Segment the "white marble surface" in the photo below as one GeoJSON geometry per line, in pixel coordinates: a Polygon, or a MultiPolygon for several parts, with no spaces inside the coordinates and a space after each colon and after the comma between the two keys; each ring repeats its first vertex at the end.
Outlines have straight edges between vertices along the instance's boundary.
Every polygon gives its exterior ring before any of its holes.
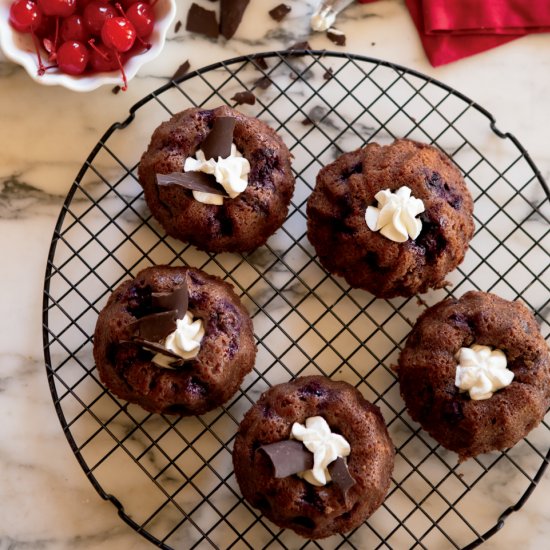
{"type": "MultiPolygon", "coordinates": [[[[0,549],[115,548],[146,548],[151,546],[119,519],[112,504],[102,501],[86,478],[70,450],[57,419],[46,380],[42,354],[41,311],[43,277],[52,231],[64,196],[87,155],[107,128],[115,121],[124,119],[130,105],[165,82],[183,60],[190,59],[193,69],[240,54],[280,49],[307,37],[314,48],[335,48],[323,35],[308,36],[307,16],[314,1],[292,1],[293,11],[283,25],[276,25],[265,13],[278,2],[253,0],[237,35],[229,42],[214,42],[182,31],[171,35],[162,58],[144,67],[125,94],[113,95],[109,87],[85,94],[38,86],[20,68],[0,60],[0,185],[0,244],[2,252],[2,313],[0,329],[0,416],[0,492],[2,507],[0,518],[0,549]]],[[[338,25],[347,35],[346,51],[385,59],[425,72],[461,91],[493,113],[501,130],[512,132],[528,150],[546,179],[550,180],[550,34],[527,37],[489,52],[435,70],[428,65],[403,2],[389,0],[350,8],[338,25]]],[[[487,548],[547,548],[550,535],[550,514],[548,503],[550,476],[548,472],[523,509],[508,519],[505,528],[483,546],[487,548]]],[[[497,480],[487,488],[484,502],[467,502],[479,514],[509,498],[504,481],[497,480]]],[[[179,0],[179,19],[184,20],[190,0],[179,0]]],[[[134,158],[136,162],[141,152],[141,142],[134,158]]],[[[549,274],[543,275],[548,286],[549,274]]]]}

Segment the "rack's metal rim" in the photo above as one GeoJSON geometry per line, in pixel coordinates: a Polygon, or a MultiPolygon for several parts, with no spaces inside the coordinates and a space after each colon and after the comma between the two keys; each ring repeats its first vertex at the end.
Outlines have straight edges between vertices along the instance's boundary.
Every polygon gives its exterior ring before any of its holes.
{"type": "MultiPolygon", "coordinates": [[[[235,57],[227,60],[215,63],[191,72],[176,80],[171,80],[130,107],[128,117],[122,121],[112,124],[99,140],[80,169],[62,206],[53,234],[47,260],[44,283],[42,321],[43,347],[47,377],[55,408],[66,438],[81,467],[100,497],[112,503],[116,508],[119,516],[139,534],[159,547],[168,550],[173,549],[156,538],[131,519],[125,512],[123,504],[114,496],[105,492],[85,462],[69,429],[57,394],[51,362],[48,333],[48,303],[53,261],[62,226],[69,206],[80,183],[89,166],[104,144],[115,131],[126,128],[133,120],[138,109],[175,85],[186,81],[205,73],[233,64],[252,61],[259,58],[314,56],[318,58],[345,58],[384,66],[419,78],[444,90],[461,99],[488,119],[491,130],[501,139],[509,139],[522,154],[550,200],[550,188],[528,153],[513,134],[499,130],[496,125],[496,120],[490,112],[460,92],[440,81],[415,70],[383,60],[361,55],[322,50],[286,50],[280,51],[263,52],[235,57]]],[[[539,483],[547,468],[550,461],[550,448],[527,489],[516,503],[501,513],[495,526],[488,530],[463,549],[470,550],[479,546],[503,527],[508,516],[521,509],[539,483]]]]}

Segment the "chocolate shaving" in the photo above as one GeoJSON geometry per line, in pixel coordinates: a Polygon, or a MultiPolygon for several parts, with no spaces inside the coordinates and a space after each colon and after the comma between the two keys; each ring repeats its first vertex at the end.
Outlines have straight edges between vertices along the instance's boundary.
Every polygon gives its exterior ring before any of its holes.
{"type": "Polygon", "coordinates": [[[157,342],[161,341],[174,331],[177,327],[176,321],[177,319],[177,314],[175,310],[171,310],[147,315],[138,319],[131,324],[131,326],[135,331],[137,337],[148,341],[157,342]]]}
{"type": "MultiPolygon", "coordinates": [[[[134,338],[131,343],[139,344],[142,348],[155,353],[159,353],[170,358],[174,359],[174,361],[170,362],[170,367],[178,367],[184,365],[184,358],[183,358],[165,347],[159,343],[151,342],[145,339],[139,338],[134,338]]],[[[124,343],[129,341],[123,341],[124,343]]]]}
{"type": "Polygon", "coordinates": [[[291,10],[291,7],[287,5],[282,3],[277,6],[268,12],[272,19],[273,19],[278,22],[282,21],[291,10]]]}
{"type": "Polygon", "coordinates": [[[242,20],[245,11],[249,3],[249,0],[221,0],[220,9],[220,32],[226,39],[230,39],[235,33],[242,20]]]}
{"type": "Polygon", "coordinates": [[[253,59],[253,63],[255,64],[255,67],[259,69],[264,71],[268,69],[269,67],[264,57],[257,57],[253,59]]]}
{"type": "Polygon", "coordinates": [[[346,461],[341,457],[339,457],[328,466],[328,470],[333,482],[339,487],[345,499],[350,488],[354,486],[356,482],[352,477],[349,472],[346,461]]]}
{"type": "Polygon", "coordinates": [[[254,105],[256,101],[256,97],[252,92],[248,91],[242,91],[244,92],[239,92],[234,95],[231,99],[233,101],[238,105],[247,104],[254,105]]]}
{"type": "Polygon", "coordinates": [[[218,159],[218,157],[226,158],[230,156],[231,152],[231,147],[233,140],[233,134],[236,122],[235,117],[217,117],[214,121],[211,131],[201,143],[201,148],[205,155],[206,160],[213,159],[218,159]]]}
{"type": "Polygon", "coordinates": [[[215,11],[205,9],[197,4],[193,3],[188,11],[186,23],[186,30],[192,32],[204,35],[211,38],[217,38],[219,35],[219,28],[215,11]]]}
{"type": "Polygon", "coordinates": [[[282,478],[313,468],[313,454],[305,448],[301,442],[294,440],[285,440],[271,444],[260,446],[259,450],[263,451],[272,463],[274,470],[274,474],[276,478],[282,478]]]}
{"type": "Polygon", "coordinates": [[[286,51],[303,50],[311,50],[311,46],[308,41],[301,41],[303,42],[298,42],[288,47],[286,51]]]}
{"type": "Polygon", "coordinates": [[[188,307],[188,290],[187,285],[185,282],[184,284],[170,292],[152,292],[152,306],[159,309],[171,311],[176,311],[177,319],[182,319],[186,314],[188,307]]]}
{"type": "Polygon", "coordinates": [[[335,44],[339,46],[345,46],[346,44],[346,36],[343,32],[338,30],[334,28],[329,28],[326,33],[327,38],[330,40],[335,44]]]}
{"type": "Polygon", "coordinates": [[[172,80],[177,80],[187,74],[190,68],[190,62],[187,60],[181,64],[175,72],[171,79],[172,80]]]}
{"type": "Polygon", "coordinates": [[[272,84],[272,82],[270,78],[266,76],[264,76],[255,81],[254,84],[255,87],[265,90],[266,89],[272,84]]]}
{"type": "Polygon", "coordinates": [[[179,20],[178,20],[175,25],[174,32],[177,33],[178,33],[181,28],[182,24],[183,23],[179,20]]]}
{"type": "Polygon", "coordinates": [[[326,71],[323,76],[323,79],[328,81],[329,80],[333,77],[333,69],[329,67],[326,71]]]}
{"type": "Polygon", "coordinates": [[[168,174],[157,174],[157,183],[160,186],[175,185],[191,190],[219,195],[226,197],[228,196],[223,187],[217,183],[214,176],[210,174],[206,174],[202,172],[191,171],[189,172],[176,172],[168,174]]]}

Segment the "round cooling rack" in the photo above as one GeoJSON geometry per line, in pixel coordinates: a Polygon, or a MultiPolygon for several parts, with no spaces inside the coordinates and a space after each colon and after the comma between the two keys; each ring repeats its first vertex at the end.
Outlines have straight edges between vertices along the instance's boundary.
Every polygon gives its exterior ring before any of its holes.
{"type": "Polygon", "coordinates": [[[492,291],[508,299],[522,299],[537,315],[544,337],[550,339],[550,192],[537,169],[515,137],[497,130],[493,116],[460,93],[421,74],[380,60],[339,53],[308,51],[285,51],[242,57],[207,67],[159,89],[133,107],[128,118],[108,129],[83,166],[65,201],[52,241],[45,279],[43,322],[45,361],[53,400],[65,433],[81,466],[100,495],[114,504],[120,516],[144,537],[163,548],[473,548],[501,528],[507,515],[523,506],[549,463],[550,417],[511,450],[483,455],[458,465],[456,455],[438,446],[406,413],[392,366],[416,318],[424,309],[449,295],[458,296],[471,289],[492,291]],[[340,154],[372,141],[386,144],[399,136],[434,144],[448,153],[462,170],[475,200],[476,232],[464,261],[450,277],[452,286],[417,297],[380,300],[363,291],[353,290],[321,268],[307,239],[305,205],[319,169],[340,154]],[[398,452],[390,490],[382,507],[356,531],[315,542],[278,528],[243,501],[232,470],[231,449],[239,421],[266,388],[296,376],[318,373],[351,383],[381,409],[398,452]],[[238,392],[225,406],[200,417],[183,418],[151,414],[117,399],[102,387],[92,357],[92,337],[98,313],[117,284],[152,264],[192,265],[230,281],[252,315],[258,347],[257,364],[238,392]],[[287,221],[265,246],[250,254],[208,254],[166,236],[146,208],[136,174],[138,162],[154,129],[174,113],[193,106],[211,108],[226,103],[234,106],[233,95],[246,89],[256,94],[256,104],[239,106],[241,111],[258,117],[279,131],[292,152],[297,184],[287,221]]]}

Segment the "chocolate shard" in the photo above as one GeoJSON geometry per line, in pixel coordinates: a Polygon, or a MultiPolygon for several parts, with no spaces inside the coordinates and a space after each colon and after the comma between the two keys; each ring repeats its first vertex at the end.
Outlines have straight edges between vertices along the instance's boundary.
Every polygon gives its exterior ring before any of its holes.
{"type": "Polygon", "coordinates": [[[248,5],[250,0],[221,0],[220,9],[220,32],[226,39],[230,39],[235,33],[242,20],[245,11],[248,5]]]}
{"type": "Polygon", "coordinates": [[[346,36],[343,32],[338,30],[332,27],[327,30],[326,34],[327,38],[335,44],[339,46],[346,46],[346,36]]]}
{"type": "Polygon", "coordinates": [[[324,74],[323,77],[324,80],[330,80],[333,76],[333,69],[330,67],[329,67],[324,74]]]}
{"type": "Polygon", "coordinates": [[[177,315],[177,319],[182,319],[187,311],[188,307],[188,291],[187,284],[185,283],[170,292],[152,292],[152,306],[155,308],[171,311],[176,311],[177,315]]]}
{"type": "Polygon", "coordinates": [[[175,72],[171,79],[172,80],[177,80],[187,74],[190,68],[190,62],[187,60],[181,64],[175,72]]]}
{"type": "Polygon", "coordinates": [[[138,319],[132,323],[132,328],[134,328],[137,337],[149,341],[158,342],[164,339],[175,330],[177,326],[176,322],[177,318],[177,314],[175,310],[146,315],[138,319]]]}
{"type": "Polygon", "coordinates": [[[350,488],[354,486],[356,482],[355,481],[350,474],[347,465],[346,460],[341,457],[339,457],[328,466],[328,470],[333,482],[338,486],[345,498],[350,488]]]}
{"type": "Polygon", "coordinates": [[[178,20],[175,25],[174,32],[177,33],[178,33],[182,26],[182,22],[179,20],[178,20]]]}
{"type": "Polygon", "coordinates": [[[295,50],[311,50],[311,46],[308,41],[301,41],[303,42],[298,42],[290,46],[286,49],[287,52],[291,52],[295,50]]]}
{"type": "Polygon", "coordinates": [[[262,446],[258,448],[267,455],[273,466],[274,470],[274,474],[276,478],[282,478],[313,468],[313,454],[305,448],[302,442],[294,440],[284,440],[275,443],[262,446]]]}
{"type": "Polygon", "coordinates": [[[258,56],[260,57],[256,57],[252,60],[256,68],[263,71],[266,71],[269,67],[264,57],[258,56]]]}
{"type": "MultiPolygon", "coordinates": [[[[130,342],[133,343],[138,344],[142,347],[147,350],[155,353],[159,353],[163,355],[173,359],[170,363],[170,367],[178,367],[184,365],[184,359],[180,356],[164,347],[163,345],[140,338],[135,338],[130,342]]],[[[124,344],[127,341],[123,341],[124,344]]]]}
{"type": "Polygon", "coordinates": [[[265,90],[266,89],[272,84],[272,82],[270,78],[266,76],[263,76],[255,81],[254,84],[255,87],[265,90]]]}
{"type": "Polygon", "coordinates": [[[219,35],[219,28],[215,12],[214,11],[203,8],[197,4],[193,3],[188,11],[186,23],[186,30],[192,32],[204,35],[211,38],[217,38],[219,35]]]}
{"type": "Polygon", "coordinates": [[[211,131],[201,143],[201,148],[207,160],[212,158],[217,160],[219,157],[226,158],[230,156],[231,152],[231,146],[233,142],[233,135],[236,122],[235,117],[217,117],[214,121],[211,131]]]}
{"type": "Polygon", "coordinates": [[[186,189],[202,192],[220,195],[226,197],[228,196],[223,187],[217,183],[213,175],[200,172],[176,172],[168,174],[156,174],[158,186],[178,185],[186,189]]]}
{"type": "Polygon", "coordinates": [[[291,8],[289,5],[282,3],[277,6],[268,12],[271,18],[278,22],[282,21],[291,10],[291,8]]]}
{"type": "Polygon", "coordinates": [[[248,91],[244,91],[242,92],[238,92],[230,99],[238,105],[247,104],[254,105],[256,101],[256,97],[252,92],[248,91]]]}

